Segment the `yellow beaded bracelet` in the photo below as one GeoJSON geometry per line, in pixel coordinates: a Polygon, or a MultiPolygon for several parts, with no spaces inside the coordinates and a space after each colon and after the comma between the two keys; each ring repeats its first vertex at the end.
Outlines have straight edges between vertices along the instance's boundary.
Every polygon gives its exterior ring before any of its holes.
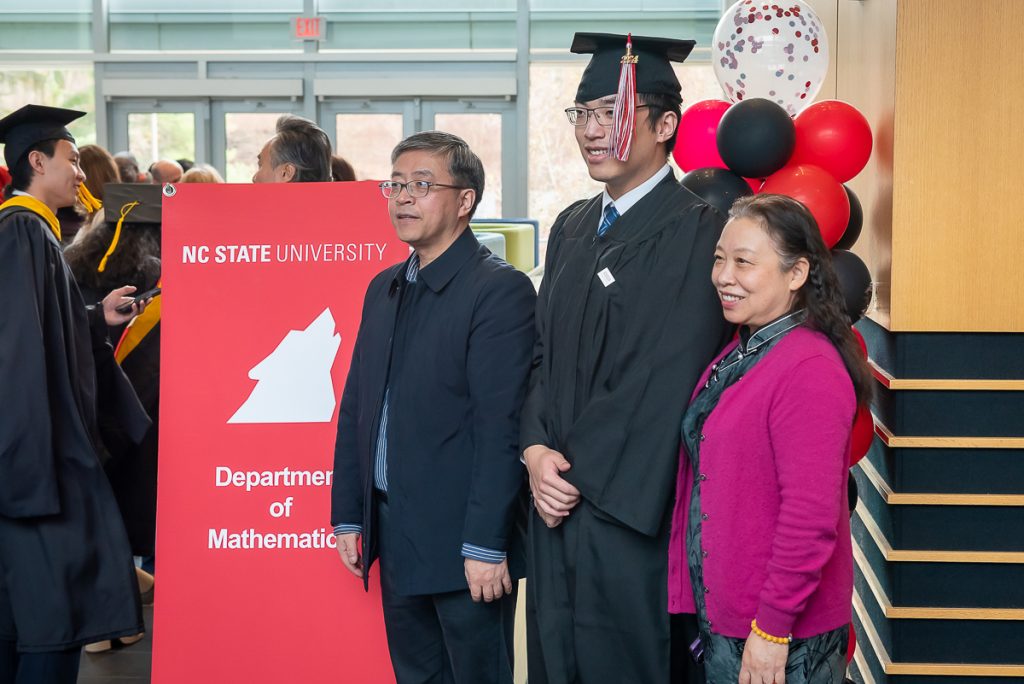
{"type": "Polygon", "coordinates": [[[773,643],[780,644],[789,644],[792,640],[792,635],[785,637],[779,637],[771,635],[765,632],[758,627],[756,618],[751,621],[751,628],[754,634],[755,634],[761,638],[773,643]]]}

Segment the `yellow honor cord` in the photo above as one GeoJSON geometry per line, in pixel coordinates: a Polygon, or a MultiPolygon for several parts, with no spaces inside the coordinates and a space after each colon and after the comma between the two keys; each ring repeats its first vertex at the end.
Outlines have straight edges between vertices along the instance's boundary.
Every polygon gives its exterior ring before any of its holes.
{"type": "Polygon", "coordinates": [[[137,200],[126,204],[121,207],[120,216],[116,225],[114,236],[108,249],[100,262],[97,270],[102,273],[105,269],[108,258],[116,249],[120,236],[123,224],[127,216],[139,203],[137,200]]]}
{"type": "Polygon", "coordinates": [[[47,206],[37,199],[29,195],[17,195],[0,204],[0,210],[13,206],[27,209],[35,213],[45,220],[58,241],[58,243],[61,239],[61,233],[59,221],[53,212],[47,206]]]}
{"type": "Polygon", "coordinates": [[[102,202],[93,196],[86,185],[83,183],[79,185],[78,195],[78,199],[89,213],[92,214],[102,208],[102,202]]]}
{"type": "MultiPolygon", "coordinates": [[[[160,320],[161,316],[161,295],[157,295],[141,314],[133,319],[125,330],[115,349],[115,358],[118,364],[122,363],[125,358],[132,352],[153,329],[160,320]]],[[[157,286],[161,285],[158,281],[157,286]]]]}

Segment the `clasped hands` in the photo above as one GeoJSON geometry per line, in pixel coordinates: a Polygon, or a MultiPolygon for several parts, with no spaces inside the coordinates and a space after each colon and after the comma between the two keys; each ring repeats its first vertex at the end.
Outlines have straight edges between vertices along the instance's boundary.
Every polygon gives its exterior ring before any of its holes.
{"type": "Polygon", "coordinates": [[[540,517],[549,528],[557,527],[580,501],[580,493],[578,489],[563,478],[561,474],[570,470],[571,465],[561,453],[542,445],[532,445],[525,450],[523,456],[528,471],[535,507],[540,517]]]}

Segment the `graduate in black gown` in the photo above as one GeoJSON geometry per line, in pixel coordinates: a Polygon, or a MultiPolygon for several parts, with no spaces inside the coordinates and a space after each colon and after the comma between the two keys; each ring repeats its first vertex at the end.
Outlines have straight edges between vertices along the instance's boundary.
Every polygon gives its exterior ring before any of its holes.
{"type": "Polygon", "coordinates": [[[87,310],[62,255],[56,210],[72,204],[83,179],[73,138],[64,126],[85,113],[28,105],[0,121],[0,137],[12,176],[9,199],[0,206],[0,391],[4,416],[0,423],[0,684],[59,684],[75,682],[81,644],[141,632],[143,628],[134,568],[123,524],[97,454],[104,422],[140,440],[150,422],[127,380],[115,362],[106,327],[128,320],[142,308],[134,305],[128,314],[116,313],[116,307],[129,302],[130,287],[116,289],[91,310],[87,310]]]}
{"type": "MultiPolygon", "coordinates": [[[[577,33],[571,51],[594,54],[567,114],[591,177],[606,184],[604,193],[565,208],[551,229],[536,316],[538,338],[529,391],[522,416],[521,443],[537,514],[531,515],[527,600],[529,684],[616,683],[661,684],[690,678],[685,658],[672,663],[671,625],[667,609],[667,547],[680,441],[680,423],[688,396],[704,367],[731,336],[710,279],[714,249],[726,217],[678,184],[667,162],[678,126],[681,88],[669,62],[684,60],[694,42],[633,36],[630,53],[635,61],[635,95],[620,75],[628,37],[577,33]]],[[[681,636],[675,651],[686,653],[681,636]]]]}

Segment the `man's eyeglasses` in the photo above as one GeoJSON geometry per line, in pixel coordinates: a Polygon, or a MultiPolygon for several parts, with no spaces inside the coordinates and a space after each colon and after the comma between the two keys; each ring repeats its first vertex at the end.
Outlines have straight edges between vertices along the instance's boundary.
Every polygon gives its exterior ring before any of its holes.
{"type": "Polygon", "coordinates": [[[452,189],[456,189],[460,190],[469,188],[464,187],[437,183],[421,180],[415,180],[404,183],[393,181],[384,181],[378,184],[383,196],[388,199],[396,199],[404,188],[410,197],[415,198],[422,198],[426,196],[432,188],[452,189]]]}
{"type": "MultiPolygon", "coordinates": [[[[571,107],[564,110],[571,125],[578,127],[586,126],[592,114],[599,125],[606,127],[612,126],[614,122],[614,106],[604,106],[595,108],[571,107]]],[[[636,106],[636,109],[650,106],[641,104],[636,106]]]]}

